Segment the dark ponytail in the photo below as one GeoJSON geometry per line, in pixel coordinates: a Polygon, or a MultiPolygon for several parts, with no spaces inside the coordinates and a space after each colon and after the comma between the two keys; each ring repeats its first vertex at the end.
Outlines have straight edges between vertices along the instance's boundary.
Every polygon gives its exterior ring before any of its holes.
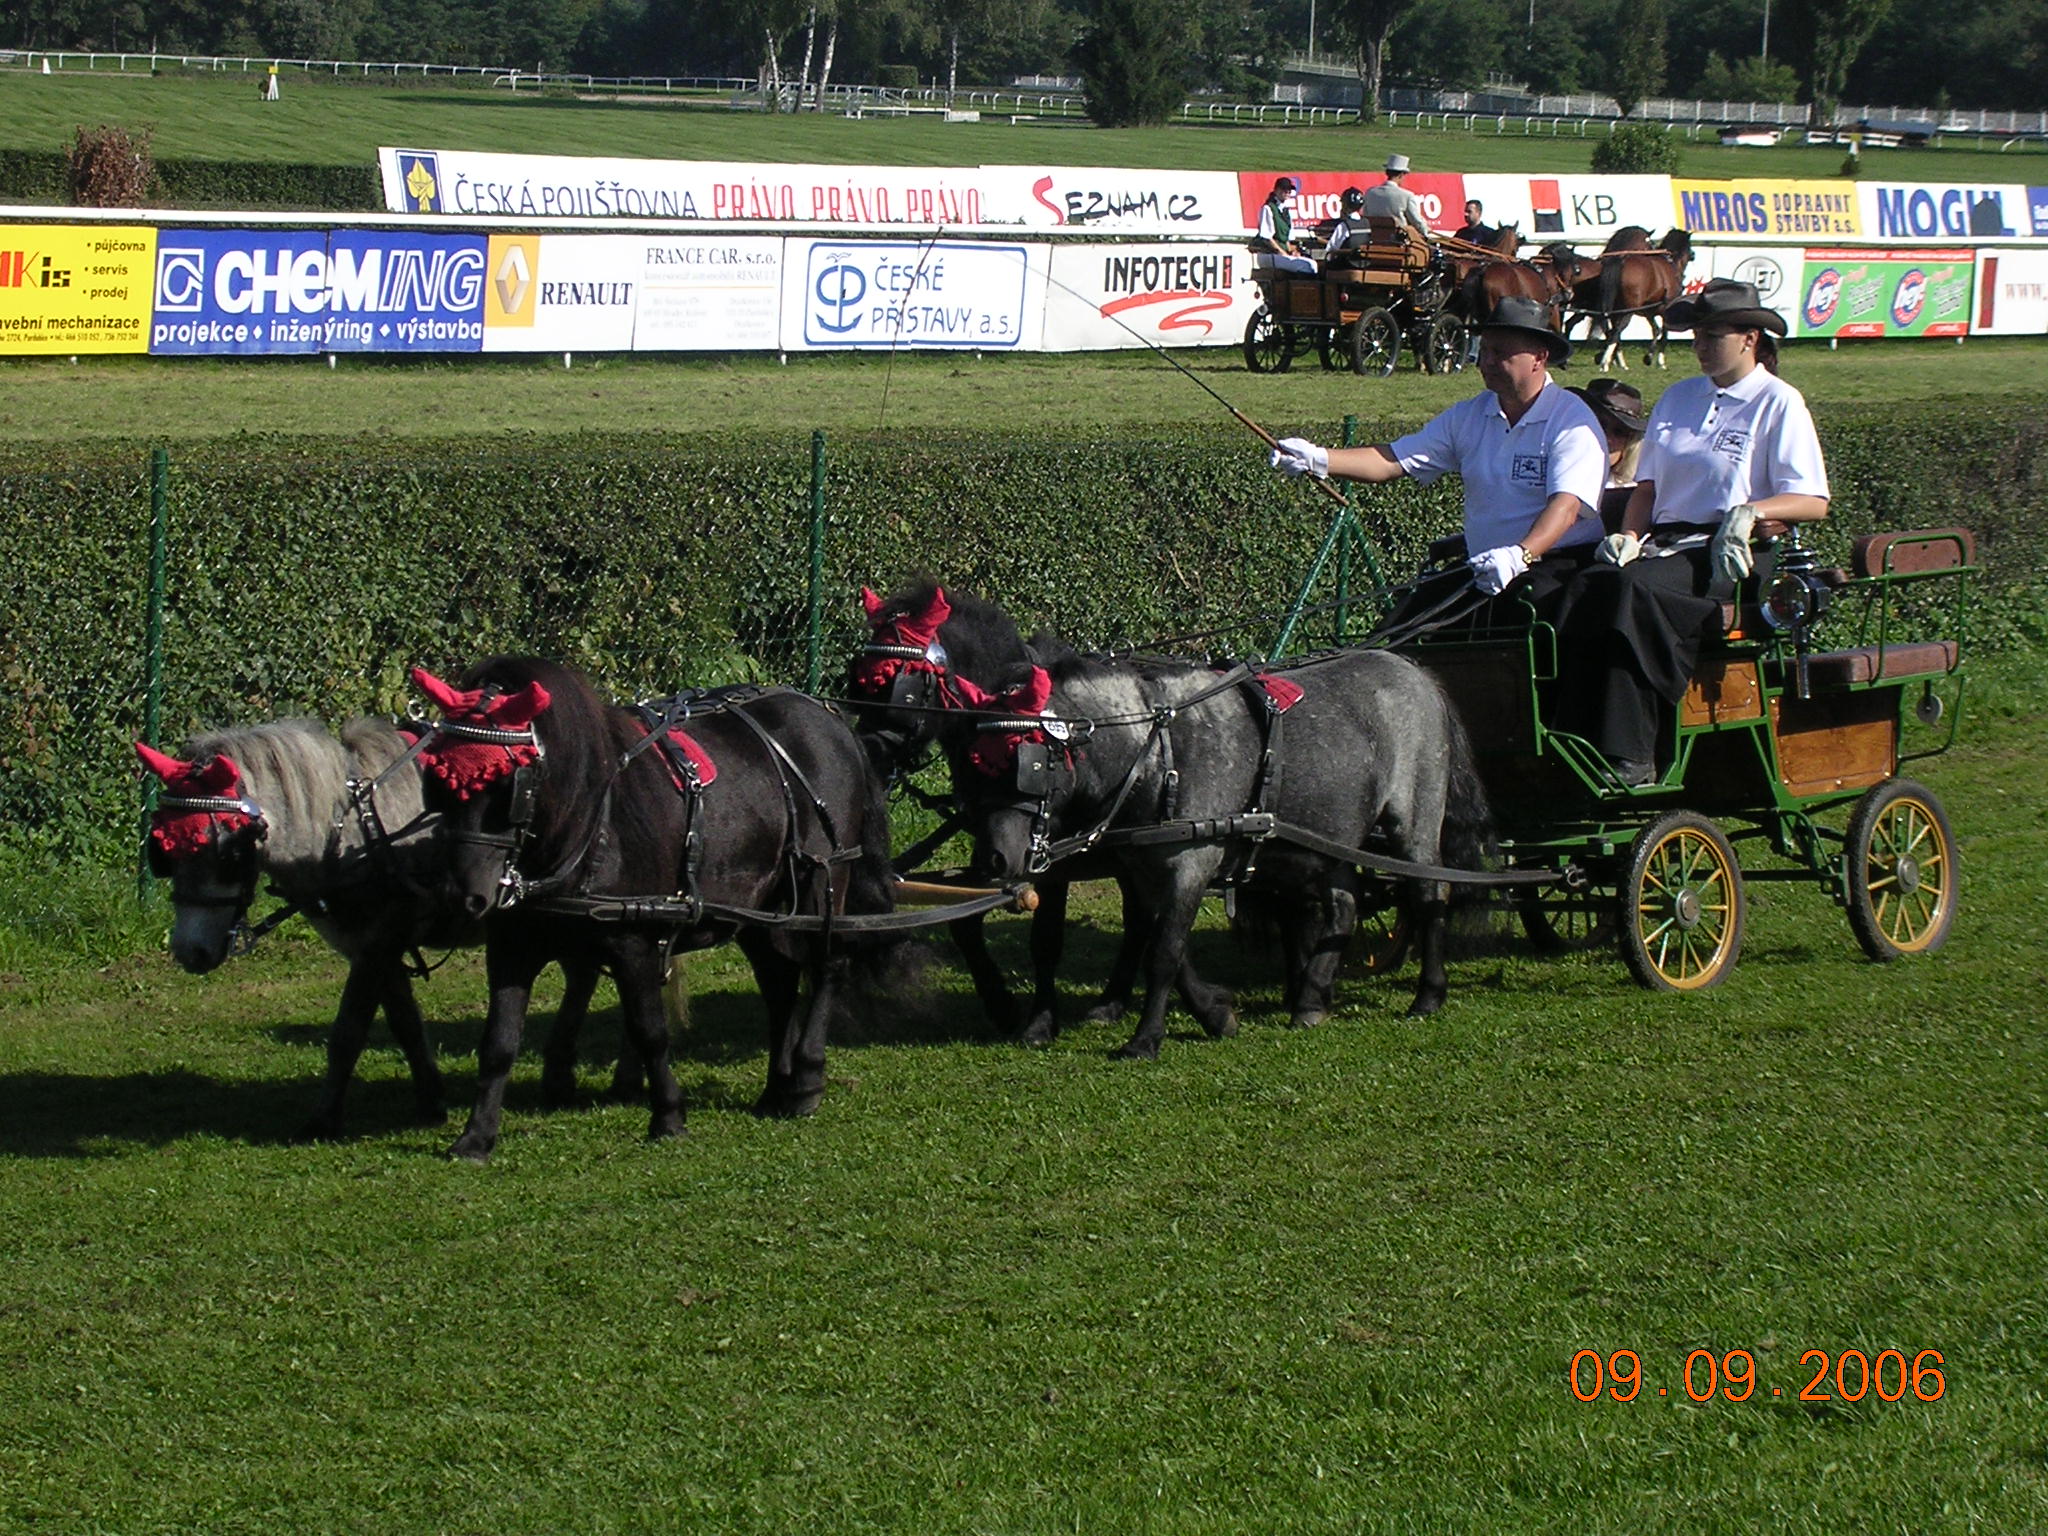
{"type": "Polygon", "coordinates": [[[1758,363],[1775,377],[1779,372],[1779,348],[1775,334],[1760,328],[1757,333],[1758,339],[1756,353],[1758,363]]]}

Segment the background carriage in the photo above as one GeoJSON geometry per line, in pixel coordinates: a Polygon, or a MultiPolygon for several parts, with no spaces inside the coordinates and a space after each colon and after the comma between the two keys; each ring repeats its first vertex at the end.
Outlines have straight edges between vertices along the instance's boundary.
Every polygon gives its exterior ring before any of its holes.
{"type": "Polygon", "coordinates": [[[1367,220],[1367,244],[1339,254],[1310,274],[1256,266],[1252,274],[1263,300],[1247,324],[1242,345],[1247,367],[1257,372],[1283,372],[1313,347],[1326,369],[1348,368],[1370,378],[1391,375],[1405,345],[1425,372],[1448,373],[1461,369],[1466,361],[1467,326],[1451,302],[1456,287],[1452,275],[1439,266],[1429,245],[1385,217],[1367,220]]]}

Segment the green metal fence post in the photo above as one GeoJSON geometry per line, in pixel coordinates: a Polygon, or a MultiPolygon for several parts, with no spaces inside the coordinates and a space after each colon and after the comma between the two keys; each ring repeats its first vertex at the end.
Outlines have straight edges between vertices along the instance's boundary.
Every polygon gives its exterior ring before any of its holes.
{"type": "MultiPolygon", "coordinates": [[[[1340,646],[1346,643],[1348,635],[1348,617],[1350,558],[1353,539],[1347,534],[1340,546],[1336,582],[1335,641],[1340,646]]],[[[1356,446],[1359,422],[1355,414],[1347,413],[1343,420],[1341,446],[1348,448],[1356,446]]],[[[1354,494],[1348,482],[1344,486],[1346,504],[1348,509],[1354,494]]]]}
{"type": "Polygon", "coordinates": [[[824,485],[826,433],[814,429],[812,440],[808,654],[806,692],[816,694],[821,682],[825,499],[824,485]]]}
{"type": "MultiPolygon", "coordinates": [[[[160,745],[163,672],[163,614],[166,574],[168,507],[168,451],[159,445],[151,454],[151,538],[145,645],[145,685],[143,739],[153,747],[160,745]]],[[[146,775],[142,811],[142,831],[144,838],[156,805],[158,782],[154,775],[146,775]]],[[[146,898],[154,882],[146,855],[138,858],[137,899],[146,898]]]]}

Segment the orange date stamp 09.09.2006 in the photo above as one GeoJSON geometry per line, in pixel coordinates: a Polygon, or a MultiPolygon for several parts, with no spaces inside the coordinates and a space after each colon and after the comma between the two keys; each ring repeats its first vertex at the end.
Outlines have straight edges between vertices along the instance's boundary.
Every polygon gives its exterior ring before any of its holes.
{"type": "Polygon", "coordinates": [[[1872,1356],[1854,1348],[1832,1353],[1818,1348],[1801,1352],[1795,1378],[1766,1388],[1759,1380],[1755,1358],[1749,1350],[1737,1349],[1718,1354],[1702,1347],[1689,1351],[1674,1378],[1661,1384],[1649,1381],[1639,1352],[1626,1348],[1603,1353],[1589,1348],[1577,1351],[1571,1358],[1568,1375],[1572,1397],[1588,1405],[1603,1398],[1625,1403],[1644,1398],[1683,1398],[1700,1404],[1717,1398],[1744,1403],[1760,1393],[1772,1398],[1791,1397],[1802,1403],[1860,1402],[1871,1396],[1889,1404],[1911,1399],[1928,1404],[1940,1400],[1946,1391],[1943,1356],[1939,1350],[1923,1349],[1909,1355],[1900,1349],[1884,1349],[1872,1356]]]}

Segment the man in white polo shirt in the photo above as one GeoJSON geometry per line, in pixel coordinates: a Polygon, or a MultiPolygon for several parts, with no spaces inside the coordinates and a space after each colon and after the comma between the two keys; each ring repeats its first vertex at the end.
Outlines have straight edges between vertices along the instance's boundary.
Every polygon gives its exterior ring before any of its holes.
{"type": "Polygon", "coordinates": [[[1480,333],[1479,368],[1488,390],[1449,408],[1416,432],[1384,445],[1329,449],[1300,438],[1281,439],[1270,460],[1280,471],[1380,484],[1407,475],[1426,485],[1446,473],[1459,473],[1464,487],[1464,536],[1472,585],[1491,597],[1513,587],[1542,611],[1587,558],[1603,531],[1598,512],[1607,469],[1605,437],[1590,407],[1550,378],[1549,368],[1569,357],[1570,343],[1550,326],[1548,310],[1531,299],[1502,300],[1480,333]]]}

